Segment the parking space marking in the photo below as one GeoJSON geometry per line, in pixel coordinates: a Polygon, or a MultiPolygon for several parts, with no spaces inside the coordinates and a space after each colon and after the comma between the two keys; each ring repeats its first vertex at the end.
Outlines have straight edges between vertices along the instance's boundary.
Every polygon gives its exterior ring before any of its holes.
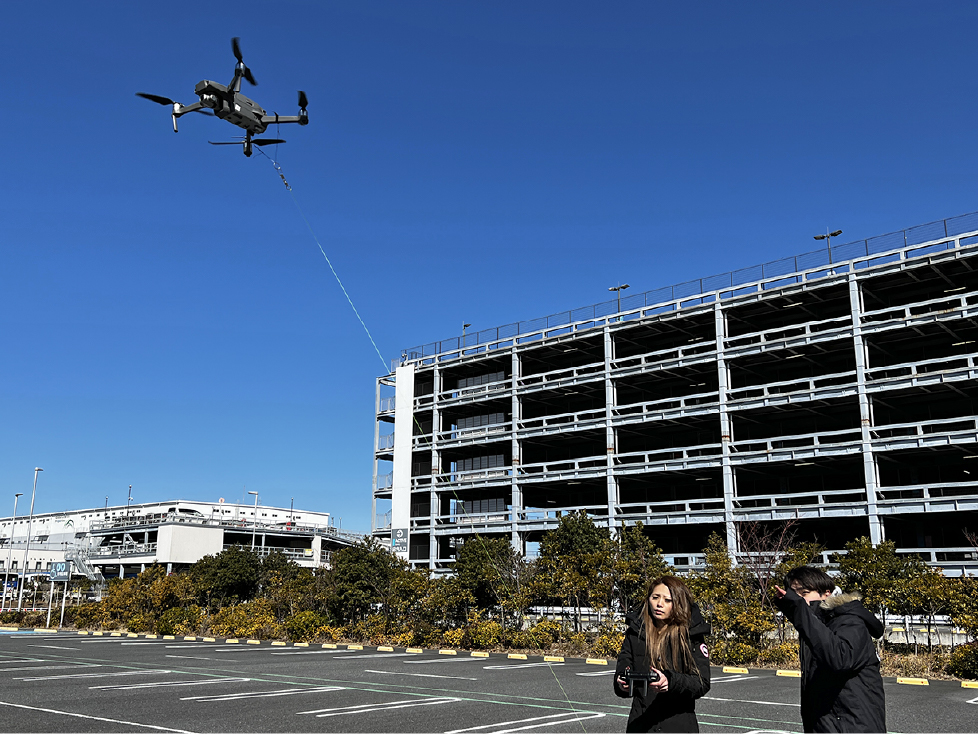
{"type": "Polygon", "coordinates": [[[194,656],[190,656],[174,655],[169,654],[164,657],[171,658],[183,659],[204,660],[209,661],[214,660],[211,658],[194,656]]]}
{"type": "Polygon", "coordinates": [[[966,703],[970,704],[974,704],[978,705],[978,697],[975,698],[970,700],[969,699],[966,703]]]}
{"type": "Polygon", "coordinates": [[[154,725],[89,715],[46,708],[2,701],[0,701],[0,705],[52,714],[106,722],[118,725],[122,725],[152,729],[158,731],[174,732],[180,734],[193,734],[190,731],[154,725]]]}
{"type": "Polygon", "coordinates": [[[720,698],[709,696],[704,696],[702,700],[708,700],[726,702],[735,702],[756,704],[778,706],[800,707],[800,703],[777,702],[739,699],[720,698]]]}
{"type": "Polygon", "coordinates": [[[210,679],[204,679],[177,681],[166,681],[126,685],[112,685],[90,686],[89,688],[93,690],[128,690],[148,688],[173,687],[196,685],[223,684],[238,682],[248,682],[252,680],[251,678],[214,678],[210,679]]]}
{"type": "Polygon", "coordinates": [[[711,678],[711,684],[713,683],[732,682],[748,680],[759,678],[760,676],[731,675],[733,676],[723,676],[715,678],[711,678]]]}
{"type": "Polygon", "coordinates": [[[51,645],[29,645],[27,646],[34,647],[65,650],[74,650],[76,651],[80,648],[51,645]]]}
{"type": "Polygon", "coordinates": [[[564,663],[558,663],[541,662],[537,663],[509,664],[485,666],[482,669],[491,670],[514,669],[540,667],[559,667],[565,665],[564,663]]]}
{"type": "MultiPolygon", "coordinates": [[[[35,658],[22,658],[18,659],[0,659],[0,664],[15,664],[30,663],[45,662],[44,660],[35,658]]],[[[0,666],[0,671],[4,670],[0,666]]]]}
{"type": "Polygon", "coordinates": [[[321,687],[284,689],[275,691],[255,691],[236,694],[222,694],[203,696],[181,697],[180,701],[193,701],[204,702],[211,701],[215,702],[228,701],[251,698],[276,697],[294,695],[329,692],[335,691],[346,690],[346,688],[341,686],[325,686],[321,687]]]}
{"type": "Polygon", "coordinates": [[[173,672],[169,670],[128,670],[130,671],[112,672],[87,673],[46,676],[23,677],[15,678],[13,680],[34,682],[38,681],[87,678],[101,678],[121,676],[146,675],[159,674],[169,674],[173,672]]]}
{"type": "Polygon", "coordinates": [[[614,670],[601,670],[603,671],[591,672],[579,672],[574,675],[584,677],[594,677],[599,676],[614,675],[616,671],[614,670]]]}
{"type": "Polygon", "coordinates": [[[344,707],[297,712],[297,715],[314,715],[318,718],[393,710],[404,708],[429,705],[437,705],[458,702],[461,698],[451,697],[419,699],[372,704],[363,704],[344,707]]]}
{"type": "Polygon", "coordinates": [[[506,733],[550,726],[554,726],[597,718],[603,718],[607,714],[595,712],[577,712],[573,714],[565,713],[508,721],[449,731],[445,734],[462,734],[466,732],[472,732],[492,730],[494,734],[506,734],[506,733]],[[526,724],[530,722],[538,722],[538,723],[510,728],[497,729],[496,727],[505,727],[516,724],[526,724]]]}
{"type": "Polygon", "coordinates": [[[326,649],[322,650],[296,651],[281,652],[275,651],[269,653],[272,655],[312,655],[327,654],[336,656],[337,655],[343,656],[347,654],[348,650],[332,649],[326,649]]]}
{"type": "Polygon", "coordinates": [[[29,670],[42,670],[65,669],[70,669],[82,667],[103,667],[99,664],[79,663],[67,663],[69,664],[55,665],[49,665],[13,668],[4,668],[0,669],[0,672],[13,672],[29,670]]]}
{"type": "Polygon", "coordinates": [[[459,680],[468,680],[473,681],[478,680],[477,678],[454,676],[431,674],[422,674],[393,671],[384,671],[367,669],[363,672],[390,675],[395,675],[415,677],[436,678],[459,680]]]}

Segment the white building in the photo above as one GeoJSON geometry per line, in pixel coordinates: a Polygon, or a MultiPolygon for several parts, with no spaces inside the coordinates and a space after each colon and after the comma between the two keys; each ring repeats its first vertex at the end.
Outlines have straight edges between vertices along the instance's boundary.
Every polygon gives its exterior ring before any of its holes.
{"type": "Polygon", "coordinates": [[[168,572],[184,569],[204,557],[236,545],[255,549],[262,557],[278,550],[300,565],[311,568],[327,564],[331,550],[351,544],[363,536],[340,531],[330,524],[330,514],[299,509],[179,500],[37,514],[32,519],[25,515],[0,519],[0,573],[7,575],[11,588],[22,575],[46,574],[57,561],[72,560],[75,565],[75,572],[95,579],[132,576],[154,564],[164,565],[168,572]]]}

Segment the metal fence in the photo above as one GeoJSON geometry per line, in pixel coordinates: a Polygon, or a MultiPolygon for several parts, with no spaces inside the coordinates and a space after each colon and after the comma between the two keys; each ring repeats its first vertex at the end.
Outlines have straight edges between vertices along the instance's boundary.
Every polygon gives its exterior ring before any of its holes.
{"type": "Polygon", "coordinates": [[[703,302],[708,294],[727,289],[733,289],[723,297],[739,295],[735,287],[775,278],[779,280],[764,285],[768,288],[779,287],[799,280],[797,273],[825,268],[825,273],[807,273],[806,280],[833,275],[846,270],[844,266],[854,260],[932,242],[934,246],[919,254],[946,249],[952,243],[940,241],[978,230],[978,211],[866,239],[788,257],[762,264],[644,292],[621,298],[620,307],[615,299],[534,319],[491,328],[403,350],[400,359],[392,361],[392,370],[400,363],[429,357],[571,324],[579,324],[643,308],[669,304],[679,301],[685,306],[703,302]]]}

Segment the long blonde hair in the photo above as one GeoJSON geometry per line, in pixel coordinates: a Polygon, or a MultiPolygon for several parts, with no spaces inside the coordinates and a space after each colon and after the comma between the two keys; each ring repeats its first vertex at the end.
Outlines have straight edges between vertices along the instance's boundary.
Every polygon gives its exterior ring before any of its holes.
{"type": "Polygon", "coordinates": [[[685,583],[676,576],[665,575],[651,580],[646,588],[645,601],[642,610],[642,634],[646,642],[650,665],[660,669],[665,668],[679,672],[700,674],[692,654],[689,641],[689,630],[693,605],[692,595],[685,583]],[[669,590],[673,605],[671,614],[660,627],[656,626],[651,614],[649,600],[654,589],[660,585],[665,585],[669,590]]]}

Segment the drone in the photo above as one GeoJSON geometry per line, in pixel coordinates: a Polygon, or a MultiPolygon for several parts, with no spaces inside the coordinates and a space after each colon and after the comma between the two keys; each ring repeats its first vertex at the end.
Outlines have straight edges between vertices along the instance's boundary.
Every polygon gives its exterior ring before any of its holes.
{"type": "Polygon", "coordinates": [[[240,93],[241,80],[245,78],[252,86],[258,86],[254,76],[243,60],[238,37],[233,37],[232,50],[237,61],[232,81],[226,86],[215,81],[203,80],[197,83],[195,91],[200,100],[189,105],[183,105],[166,97],[140,92],[135,95],[172,108],[171,116],[174,132],[178,132],[177,120],[185,114],[196,112],[212,115],[229,122],[244,130],[245,134],[242,141],[224,142],[207,141],[214,145],[243,145],[244,156],[251,157],[254,146],[262,146],[287,142],[281,139],[252,137],[264,133],[270,124],[295,123],[303,126],[308,124],[307,99],[305,92],[298,91],[299,114],[295,116],[281,116],[275,113],[269,115],[258,104],[240,93]]]}

